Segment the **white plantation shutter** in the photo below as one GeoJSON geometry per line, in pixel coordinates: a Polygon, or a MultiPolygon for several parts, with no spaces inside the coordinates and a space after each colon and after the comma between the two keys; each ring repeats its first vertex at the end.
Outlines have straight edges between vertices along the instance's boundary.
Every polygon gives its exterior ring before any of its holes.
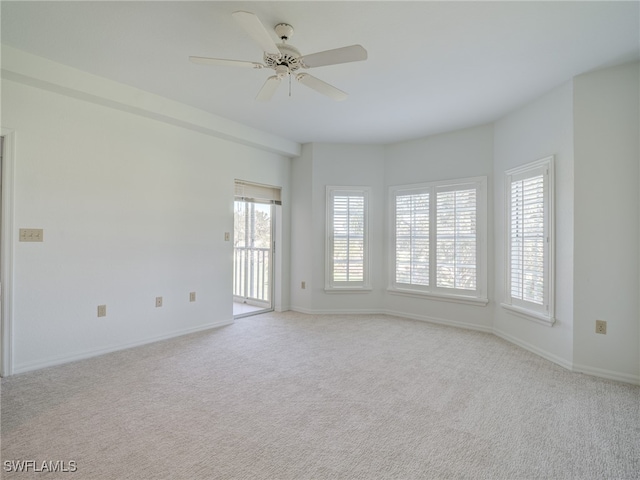
{"type": "Polygon", "coordinates": [[[511,222],[510,236],[511,240],[511,297],[543,305],[544,301],[544,247],[545,239],[544,216],[544,176],[540,174],[533,177],[514,181],[511,182],[511,210],[510,214],[511,222]]]}
{"type": "Polygon", "coordinates": [[[476,290],[477,228],[477,217],[476,188],[466,188],[461,190],[441,191],[437,193],[437,234],[436,275],[438,287],[469,290],[476,290]]]}
{"type": "Polygon", "coordinates": [[[342,189],[346,187],[327,187],[327,230],[328,234],[327,245],[327,275],[326,288],[366,288],[368,284],[368,260],[367,215],[369,191],[365,188],[342,189]]]}
{"type": "Polygon", "coordinates": [[[478,303],[486,303],[486,176],[460,180],[391,188],[392,227],[394,235],[392,249],[393,273],[390,290],[459,298],[478,303]]]}
{"type": "Polygon", "coordinates": [[[363,281],[364,251],[364,196],[358,195],[342,195],[338,194],[333,197],[333,274],[333,280],[337,282],[347,282],[352,281],[359,282],[363,281]]]}
{"type": "Polygon", "coordinates": [[[429,256],[430,248],[429,241],[430,217],[429,192],[411,194],[403,194],[396,196],[395,232],[396,238],[396,282],[403,284],[429,286],[429,256]]]}
{"type": "Polygon", "coordinates": [[[552,190],[553,157],[550,157],[506,172],[506,192],[507,276],[505,302],[503,306],[521,311],[547,323],[553,323],[553,279],[552,190]]]}

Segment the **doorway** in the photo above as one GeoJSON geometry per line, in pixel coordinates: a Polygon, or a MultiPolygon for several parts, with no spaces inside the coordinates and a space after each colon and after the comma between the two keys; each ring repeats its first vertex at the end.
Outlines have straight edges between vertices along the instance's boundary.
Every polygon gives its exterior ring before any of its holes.
{"type": "Polygon", "coordinates": [[[7,128],[1,128],[0,135],[0,376],[10,376],[13,372],[13,344],[12,340],[13,328],[12,322],[13,254],[13,239],[11,233],[13,229],[13,169],[15,154],[15,132],[7,128]]]}
{"type": "Polygon", "coordinates": [[[233,317],[238,318],[274,310],[274,300],[275,214],[276,201],[279,203],[280,189],[236,181],[236,195],[234,203],[234,240],[233,263],[233,317]]]}
{"type": "MultiPolygon", "coordinates": [[[[2,296],[2,286],[3,276],[0,274],[0,376],[6,376],[8,363],[4,356],[8,353],[5,343],[8,333],[3,320],[2,310],[2,305],[3,301],[2,296]]],[[[2,214],[2,169],[4,154],[4,135],[0,135],[0,229],[3,223],[2,214]]],[[[2,255],[0,255],[0,273],[2,270],[3,262],[2,255]]],[[[2,236],[0,231],[0,253],[2,250],[2,236]]]]}

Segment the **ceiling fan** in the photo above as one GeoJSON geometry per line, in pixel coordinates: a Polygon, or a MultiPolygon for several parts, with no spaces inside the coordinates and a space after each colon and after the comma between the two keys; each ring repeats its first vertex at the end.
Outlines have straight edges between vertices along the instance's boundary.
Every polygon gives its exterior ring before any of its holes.
{"type": "Polygon", "coordinates": [[[293,75],[302,84],[322,94],[339,101],[347,98],[347,93],[309,74],[298,72],[301,68],[305,69],[329,65],[367,60],[367,51],[360,45],[353,45],[307,55],[303,55],[294,47],[285,42],[291,38],[294,30],[291,25],[284,23],[277,24],[274,28],[276,34],[282,43],[275,44],[269,33],[256,15],[252,13],[243,11],[236,11],[232,15],[241,27],[260,45],[264,52],[264,63],[236,60],[190,56],[189,60],[194,63],[204,65],[245,67],[257,69],[270,68],[275,71],[275,75],[269,76],[255,99],[262,101],[269,101],[284,78],[288,78],[290,83],[293,75]]]}

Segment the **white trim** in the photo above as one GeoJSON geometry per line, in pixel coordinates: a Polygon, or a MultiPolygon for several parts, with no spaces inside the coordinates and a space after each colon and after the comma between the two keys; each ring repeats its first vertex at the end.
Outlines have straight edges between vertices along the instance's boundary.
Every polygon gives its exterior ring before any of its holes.
{"type": "Polygon", "coordinates": [[[504,243],[505,247],[504,276],[504,295],[505,301],[501,303],[502,307],[508,309],[522,317],[551,327],[555,321],[555,190],[554,168],[555,157],[551,155],[504,172],[504,199],[505,203],[504,216],[504,243]],[[515,176],[525,175],[536,170],[544,170],[546,176],[545,201],[545,225],[548,248],[545,261],[547,271],[544,288],[545,292],[545,305],[538,307],[532,303],[518,300],[511,299],[511,284],[510,280],[511,256],[510,230],[511,216],[511,179],[515,176]]]}
{"type": "Polygon", "coordinates": [[[501,307],[508,310],[513,313],[521,317],[550,327],[553,326],[556,320],[555,318],[546,316],[540,313],[524,308],[518,306],[501,303],[501,307]]]}
{"type": "Polygon", "coordinates": [[[388,191],[388,214],[389,222],[388,226],[390,240],[388,250],[388,260],[389,270],[387,292],[392,293],[428,296],[439,299],[477,304],[488,303],[487,295],[488,287],[488,176],[478,176],[457,179],[416,184],[389,186],[388,191]],[[451,289],[437,286],[436,270],[437,260],[436,248],[437,244],[437,193],[445,191],[455,191],[468,188],[476,188],[476,290],[467,295],[460,289],[451,289]],[[429,254],[429,286],[414,285],[409,288],[400,283],[396,283],[396,199],[399,193],[414,194],[429,192],[429,227],[430,231],[429,254]]]}
{"type": "Polygon", "coordinates": [[[287,296],[285,301],[289,301],[288,296],[290,291],[289,278],[285,280],[283,272],[285,271],[284,265],[285,257],[283,253],[283,209],[282,205],[275,205],[273,209],[273,222],[274,230],[272,239],[275,243],[273,250],[273,276],[272,280],[273,284],[272,303],[274,310],[280,312],[288,310],[288,305],[282,305],[285,298],[285,291],[287,296]]]}
{"type": "Polygon", "coordinates": [[[289,310],[296,312],[311,315],[358,315],[369,314],[373,315],[380,314],[385,314],[385,312],[377,309],[313,309],[309,309],[302,307],[292,306],[289,310]]]}
{"type": "Polygon", "coordinates": [[[421,298],[425,298],[442,301],[467,304],[481,306],[486,306],[489,302],[488,298],[475,297],[469,296],[449,294],[451,295],[434,292],[430,292],[418,290],[405,289],[398,287],[394,288],[388,288],[387,292],[392,295],[397,295],[421,298]]]}
{"type": "Polygon", "coordinates": [[[325,293],[329,294],[352,293],[368,293],[374,290],[371,286],[365,286],[360,288],[348,287],[338,287],[326,288],[324,289],[325,293]]]}
{"type": "Polygon", "coordinates": [[[105,354],[145,345],[186,335],[229,325],[234,323],[233,319],[218,321],[195,327],[174,331],[170,333],[147,338],[137,341],[101,348],[79,352],[71,355],[63,355],[16,366],[13,373],[16,374],[40,369],[52,366],[68,363],[79,360],[91,358],[105,354]]]}
{"type": "Polygon", "coordinates": [[[413,314],[385,309],[365,309],[361,310],[351,309],[339,309],[337,310],[323,309],[314,310],[301,307],[292,306],[290,311],[311,315],[326,315],[324,314],[338,315],[342,314],[347,315],[369,314],[374,315],[386,315],[406,319],[414,320],[441,325],[478,331],[485,333],[493,333],[491,326],[480,325],[423,315],[413,314]]]}
{"type": "Polygon", "coordinates": [[[289,308],[290,311],[300,313],[311,315],[317,314],[314,310],[303,307],[292,305],[289,308]]]}
{"type": "Polygon", "coordinates": [[[372,188],[368,186],[344,186],[326,185],[325,212],[325,283],[324,290],[328,293],[344,293],[367,292],[372,290],[370,275],[371,248],[369,235],[370,213],[370,207],[372,200],[372,188]],[[331,260],[332,256],[333,228],[333,198],[336,193],[341,193],[347,195],[362,196],[364,200],[363,211],[364,220],[363,243],[364,256],[363,263],[363,280],[360,282],[334,282],[332,278],[332,264],[331,260]]]}
{"type": "Polygon", "coordinates": [[[0,375],[5,376],[14,374],[13,361],[13,293],[14,271],[14,200],[13,196],[14,184],[14,174],[16,143],[16,134],[14,130],[6,128],[1,128],[1,134],[4,138],[4,149],[2,161],[2,201],[2,211],[1,216],[2,222],[0,243],[2,248],[0,254],[0,280],[2,287],[2,310],[1,315],[2,343],[2,353],[0,375]]]}
{"type": "Polygon", "coordinates": [[[498,329],[493,328],[493,334],[507,341],[533,353],[562,367],[571,371],[573,371],[573,364],[571,360],[568,360],[546,351],[519,339],[498,329]]]}
{"type": "Polygon", "coordinates": [[[424,322],[464,329],[478,331],[485,333],[493,333],[492,327],[488,326],[469,323],[439,318],[430,316],[405,313],[390,310],[385,310],[380,312],[389,315],[414,320],[422,321],[424,322]]]}
{"type": "Polygon", "coordinates": [[[640,375],[627,374],[599,368],[578,364],[573,364],[573,371],[577,373],[581,373],[598,377],[621,382],[628,383],[634,385],[640,385],[640,375]]]}

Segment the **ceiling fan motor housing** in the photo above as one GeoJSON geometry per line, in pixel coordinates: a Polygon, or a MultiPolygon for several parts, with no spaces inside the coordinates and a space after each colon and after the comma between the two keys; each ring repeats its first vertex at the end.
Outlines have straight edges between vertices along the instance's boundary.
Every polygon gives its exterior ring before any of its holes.
{"type": "Polygon", "coordinates": [[[265,65],[270,68],[277,70],[277,66],[286,66],[290,72],[296,71],[302,67],[302,63],[300,60],[301,54],[296,48],[290,45],[282,43],[277,45],[277,46],[280,51],[280,55],[272,55],[265,52],[264,59],[265,65]]]}
{"type": "Polygon", "coordinates": [[[288,24],[284,23],[279,23],[274,28],[276,33],[279,38],[284,41],[289,40],[293,35],[294,30],[292,26],[288,24]]]}

